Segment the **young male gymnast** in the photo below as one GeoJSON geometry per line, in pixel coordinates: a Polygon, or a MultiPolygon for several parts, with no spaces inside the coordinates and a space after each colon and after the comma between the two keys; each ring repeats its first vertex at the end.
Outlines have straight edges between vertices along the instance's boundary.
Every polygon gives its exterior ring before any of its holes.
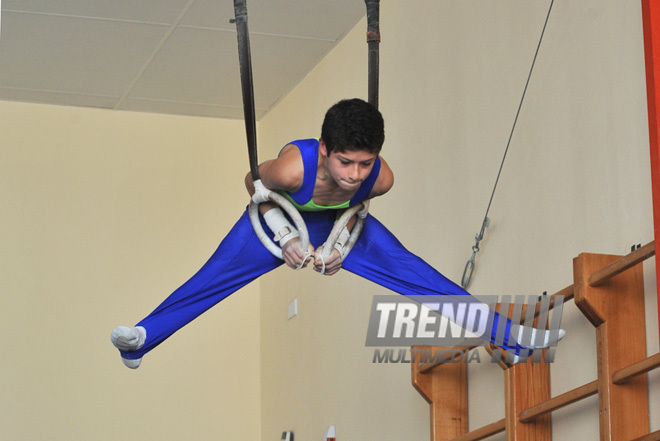
{"type": "MultiPolygon", "coordinates": [[[[358,215],[366,218],[362,232],[350,253],[342,262],[341,251],[349,236],[350,223],[343,231],[330,257],[321,259],[322,246],[335,223],[337,211],[385,194],[394,183],[392,170],[379,154],[384,141],[384,123],[381,114],[375,107],[360,99],[341,100],[328,110],[323,121],[320,139],[307,139],[294,141],[284,147],[277,158],[259,165],[260,182],[253,183],[249,173],[246,178],[246,186],[253,200],[258,203],[264,229],[281,246],[284,261],[290,268],[303,268],[312,260],[314,270],[329,275],[335,274],[342,268],[404,295],[470,295],[466,291],[445,277],[421,259],[410,252],[374,217],[363,210],[358,215]],[[302,250],[298,233],[279,207],[267,201],[266,189],[276,191],[288,198],[301,214],[308,229],[310,245],[308,250],[302,250]],[[316,250],[311,244],[321,244],[316,250]]],[[[225,298],[261,275],[279,266],[284,262],[271,254],[260,241],[254,231],[246,210],[209,260],[192,278],[174,292],[149,315],[133,327],[119,326],[112,331],[111,341],[120,351],[123,363],[132,370],[140,366],[142,357],[182,327],[225,298]]],[[[538,345],[520,345],[523,327],[507,321],[503,347],[516,353],[523,349],[532,349],[555,344],[547,330],[542,338],[536,339],[536,330],[524,341],[543,342],[538,345]]],[[[495,335],[483,337],[494,341],[495,335]]],[[[558,338],[564,337],[561,329],[558,338]]]]}

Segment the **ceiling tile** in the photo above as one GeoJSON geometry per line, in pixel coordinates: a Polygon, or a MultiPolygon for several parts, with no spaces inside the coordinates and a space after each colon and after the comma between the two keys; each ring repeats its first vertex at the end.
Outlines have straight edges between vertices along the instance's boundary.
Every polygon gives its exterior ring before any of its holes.
{"type": "Polygon", "coordinates": [[[172,34],[142,75],[130,94],[131,98],[161,99],[170,101],[195,102],[211,105],[216,105],[222,102],[240,106],[240,89],[236,90],[239,85],[239,73],[236,37],[233,33],[203,29],[187,28],[178,28],[172,34]]]}
{"type": "MultiPolygon", "coordinates": [[[[195,103],[186,103],[151,100],[134,99],[128,98],[121,106],[120,110],[139,111],[143,112],[160,113],[195,116],[203,116],[224,118],[231,119],[243,119],[243,111],[242,107],[213,106],[214,105],[202,105],[195,103]]],[[[265,110],[256,109],[256,119],[260,118],[265,114],[265,110]]]]}
{"type": "MultiPolygon", "coordinates": [[[[242,102],[236,33],[193,28],[181,28],[174,31],[166,43],[136,84],[130,96],[134,98],[163,99],[172,101],[195,102],[210,105],[224,105],[241,108],[242,102]]],[[[255,94],[255,104],[257,108],[268,109],[310,71],[332,46],[330,41],[251,35],[251,47],[255,94]],[[301,62],[301,54],[306,58],[301,62]]]]}
{"type": "Polygon", "coordinates": [[[28,102],[34,102],[46,104],[63,105],[89,107],[113,109],[120,97],[86,95],[71,93],[54,92],[45,90],[19,89],[0,87],[0,100],[28,102]]]}
{"type": "MultiPolygon", "coordinates": [[[[3,0],[2,5],[2,33],[0,37],[0,99],[45,103],[232,118],[242,118],[242,97],[238,62],[236,28],[228,21],[234,16],[233,2],[228,0],[3,0]]],[[[249,0],[251,44],[257,119],[262,116],[299,82],[364,15],[364,2],[357,0],[249,0]]]]}
{"type": "Polygon", "coordinates": [[[172,24],[187,4],[188,0],[131,1],[120,0],[2,0],[3,10],[76,16],[81,17],[96,17],[100,18],[172,24]]]}
{"type": "Polygon", "coordinates": [[[3,19],[2,34],[0,40],[0,86],[100,95],[121,95],[136,76],[167,30],[165,26],[77,19],[17,13],[7,13],[3,19]]]}
{"type": "MultiPolygon", "coordinates": [[[[247,0],[249,29],[251,33],[261,33],[298,36],[336,41],[348,30],[352,28],[366,13],[365,2],[358,0],[247,0]]],[[[235,25],[228,23],[234,16],[233,1],[196,0],[179,24],[184,25],[206,27],[230,30],[235,30],[235,25]]]]}

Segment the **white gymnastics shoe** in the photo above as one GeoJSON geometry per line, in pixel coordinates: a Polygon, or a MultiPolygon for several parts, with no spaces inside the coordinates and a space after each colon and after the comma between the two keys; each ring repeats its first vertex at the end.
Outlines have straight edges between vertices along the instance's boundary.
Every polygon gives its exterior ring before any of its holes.
{"type": "MultiPolygon", "coordinates": [[[[143,327],[134,327],[118,326],[111,332],[111,341],[114,346],[121,351],[127,352],[137,350],[141,348],[146,340],[146,329],[143,327]]],[[[141,358],[137,359],[127,359],[122,357],[122,361],[124,365],[132,369],[136,369],[140,366],[141,358]]]]}
{"type": "Polygon", "coordinates": [[[531,350],[538,349],[544,349],[556,345],[559,340],[563,339],[566,333],[564,329],[558,329],[556,333],[554,331],[538,329],[521,325],[512,325],[510,335],[521,345],[529,349],[530,354],[526,354],[525,356],[515,355],[513,357],[512,363],[517,364],[521,362],[526,362],[531,354],[531,350]],[[542,337],[541,341],[537,343],[537,333],[542,332],[542,337]]]}
{"type": "Polygon", "coordinates": [[[556,332],[549,330],[543,330],[521,325],[512,325],[510,334],[520,345],[530,349],[544,349],[557,344],[566,334],[565,330],[559,328],[556,332]],[[542,332],[542,339],[537,334],[542,332]]]}

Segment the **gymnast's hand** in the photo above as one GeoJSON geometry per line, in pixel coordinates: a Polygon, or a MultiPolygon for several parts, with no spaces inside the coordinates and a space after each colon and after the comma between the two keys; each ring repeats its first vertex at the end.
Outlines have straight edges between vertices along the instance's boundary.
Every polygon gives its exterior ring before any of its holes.
{"type": "Polygon", "coordinates": [[[313,269],[318,272],[322,272],[324,263],[325,263],[325,270],[324,275],[333,275],[337,273],[341,268],[342,264],[342,260],[340,252],[334,247],[329,257],[322,261],[321,257],[323,250],[323,245],[316,250],[315,254],[314,267],[313,269]]]}
{"type": "Polygon", "coordinates": [[[295,238],[286,242],[282,247],[282,256],[286,264],[293,269],[305,268],[310,260],[310,256],[314,257],[314,247],[309,243],[308,250],[308,255],[302,250],[299,238],[295,238]]]}

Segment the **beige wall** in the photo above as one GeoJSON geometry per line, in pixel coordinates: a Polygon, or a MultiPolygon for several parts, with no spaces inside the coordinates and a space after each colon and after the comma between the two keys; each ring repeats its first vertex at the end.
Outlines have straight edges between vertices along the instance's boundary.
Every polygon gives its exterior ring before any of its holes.
{"type": "Polygon", "coordinates": [[[0,440],[180,440],[259,439],[259,375],[258,284],[247,288],[190,325],[145,357],[139,370],[125,369],[109,340],[110,331],[118,324],[131,325],[146,315],[205,262],[246,204],[242,181],[246,161],[243,122],[0,102],[0,237],[2,242],[0,289],[0,353],[0,440]]]}
{"type": "MultiPolygon", "coordinates": [[[[572,283],[572,259],[583,251],[625,255],[632,244],[653,240],[640,7],[637,1],[556,2],[491,211],[492,224],[483,243],[471,289],[475,294],[497,295],[554,293],[572,283]]],[[[386,143],[382,154],[394,169],[396,185],[388,195],[372,203],[372,211],[411,249],[453,280],[459,280],[481,224],[547,11],[548,2],[497,1],[427,2],[381,2],[381,73],[380,106],[386,121],[386,143]]],[[[428,406],[409,384],[409,365],[373,365],[373,350],[363,347],[372,296],[387,291],[347,273],[324,279],[308,270],[298,274],[281,271],[263,278],[261,289],[262,341],[262,439],[273,439],[279,431],[294,427],[297,439],[318,439],[329,424],[336,424],[340,439],[428,439],[428,406]],[[300,314],[287,322],[284,308],[294,298],[299,298],[300,314]]],[[[324,110],[341,97],[366,96],[366,24],[362,21],[260,125],[261,147],[275,153],[287,140],[318,135],[324,110]]],[[[560,346],[552,373],[554,395],[596,379],[594,332],[571,303],[564,314],[563,325],[570,333],[560,346]]],[[[504,417],[502,374],[496,366],[484,364],[470,366],[470,424],[473,429],[504,417]]],[[[554,414],[555,439],[597,439],[598,405],[594,397],[554,414]]],[[[654,260],[647,262],[649,354],[659,352],[653,269],[654,260]]],[[[653,428],[660,428],[660,403],[652,398],[653,428]]],[[[651,374],[652,396],[658,397],[659,374],[651,374]]]]}

